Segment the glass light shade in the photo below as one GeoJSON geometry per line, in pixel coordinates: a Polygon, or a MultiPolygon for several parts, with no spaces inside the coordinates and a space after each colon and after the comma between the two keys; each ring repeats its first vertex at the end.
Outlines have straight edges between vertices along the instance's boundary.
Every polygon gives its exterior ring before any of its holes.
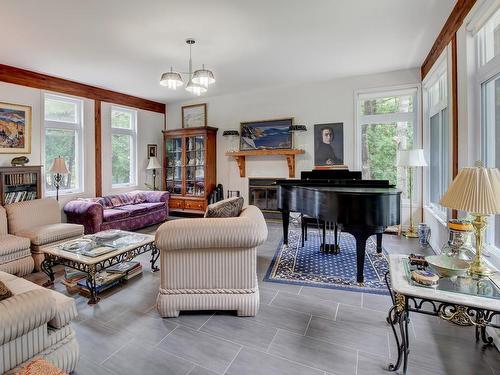
{"type": "Polygon", "coordinates": [[[153,156],[151,157],[150,157],[148,165],[146,169],[149,170],[160,169],[161,167],[161,165],[157,157],[153,156]]]}
{"type": "Polygon", "coordinates": [[[420,167],[427,166],[427,164],[424,156],[423,149],[413,149],[411,150],[403,150],[399,151],[399,160],[397,165],[403,167],[420,167]]]}
{"type": "Polygon", "coordinates": [[[186,90],[198,96],[199,96],[207,91],[207,88],[198,84],[194,83],[191,79],[186,86],[186,90]]]}
{"type": "Polygon", "coordinates": [[[49,171],[50,173],[55,174],[68,174],[69,172],[65,161],[63,157],[58,157],[54,158],[53,163],[49,171]]]}
{"type": "Polygon", "coordinates": [[[165,73],[163,73],[160,80],[160,84],[174,90],[178,87],[182,86],[183,84],[182,78],[180,74],[172,71],[165,73]]]}
{"type": "Polygon", "coordinates": [[[213,74],[212,71],[208,70],[203,67],[203,69],[196,70],[193,74],[193,76],[192,81],[195,83],[205,87],[208,87],[208,85],[215,83],[215,79],[213,74]]]}

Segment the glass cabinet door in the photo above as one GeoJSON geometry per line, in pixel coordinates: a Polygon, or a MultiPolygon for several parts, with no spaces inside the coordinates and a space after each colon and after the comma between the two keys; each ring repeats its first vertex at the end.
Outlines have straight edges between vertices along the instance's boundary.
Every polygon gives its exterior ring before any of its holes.
{"type": "Polygon", "coordinates": [[[166,141],[166,157],[167,161],[166,176],[166,190],[172,194],[182,194],[182,137],[176,138],[168,138],[166,141]]]}
{"type": "Polygon", "coordinates": [[[186,189],[185,194],[192,196],[204,196],[205,194],[205,137],[203,136],[186,137],[186,189]]]}

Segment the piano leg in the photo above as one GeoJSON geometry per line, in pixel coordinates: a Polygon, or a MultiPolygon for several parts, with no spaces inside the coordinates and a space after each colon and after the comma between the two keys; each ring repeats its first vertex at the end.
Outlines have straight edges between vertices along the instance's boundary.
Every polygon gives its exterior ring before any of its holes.
{"type": "Polygon", "coordinates": [[[356,241],[357,265],[357,283],[364,283],[364,266],[365,260],[366,244],[366,240],[370,237],[370,233],[359,231],[354,232],[353,231],[349,232],[355,237],[356,241]]]}
{"type": "Polygon", "coordinates": [[[337,254],[340,252],[339,242],[338,241],[338,225],[336,222],[334,225],[334,253],[337,254]]]}
{"type": "Polygon", "coordinates": [[[288,236],[289,218],[290,216],[289,211],[282,210],[282,215],[283,229],[284,245],[288,245],[288,236]]]}
{"type": "Polygon", "coordinates": [[[378,233],[376,234],[376,238],[377,250],[376,248],[377,254],[382,254],[382,233],[378,233]]]}

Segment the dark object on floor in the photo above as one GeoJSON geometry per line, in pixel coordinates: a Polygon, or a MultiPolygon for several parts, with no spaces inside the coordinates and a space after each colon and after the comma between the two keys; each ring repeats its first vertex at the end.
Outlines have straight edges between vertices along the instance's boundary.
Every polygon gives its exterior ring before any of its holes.
{"type": "Polygon", "coordinates": [[[223,189],[223,185],[219,183],[210,195],[208,199],[208,204],[212,204],[222,200],[224,199],[223,189]]]}
{"type": "Polygon", "coordinates": [[[25,156],[19,156],[21,157],[16,157],[11,160],[11,165],[14,166],[23,166],[29,162],[29,159],[25,156]]]}

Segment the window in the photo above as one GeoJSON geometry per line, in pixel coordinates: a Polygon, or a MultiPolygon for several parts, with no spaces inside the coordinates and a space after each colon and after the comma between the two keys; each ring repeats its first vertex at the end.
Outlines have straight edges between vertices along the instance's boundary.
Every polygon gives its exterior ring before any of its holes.
{"type": "MultiPolygon", "coordinates": [[[[497,10],[485,24],[480,28],[475,37],[476,49],[478,52],[477,58],[476,87],[480,87],[480,103],[479,103],[481,118],[481,138],[480,157],[486,166],[500,168],[500,56],[500,10],[497,10]]],[[[485,239],[486,244],[500,249],[500,219],[497,215],[489,218],[489,223],[485,239]]]]}
{"type": "Polygon", "coordinates": [[[408,191],[406,169],[397,167],[397,150],[413,149],[415,130],[417,119],[417,88],[411,89],[377,93],[364,93],[358,95],[358,123],[361,133],[361,166],[363,179],[381,179],[388,180],[403,191],[403,197],[407,199],[408,191]]]}
{"type": "Polygon", "coordinates": [[[46,171],[45,176],[45,191],[47,195],[55,195],[56,188],[55,188],[53,176],[48,172],[54,159],[59,156],[64,158],[70,173],[64,176],[60,187],[59,194],[68,194],[81,192],[83,187],[83,162],[82,115],[83,101],[69,97],[47,94],[44,95],[44,155],[46,171]]]}
{"type": "Polygon", "coordinates": [[[118,107],[112,107],[111,114],[112,140],[111,138],[112,148],[112,186],[115,187],[135,185],[137,179],[136,160],[137,130],[136,121],[137,115],[136,111],[118,107]]]}

